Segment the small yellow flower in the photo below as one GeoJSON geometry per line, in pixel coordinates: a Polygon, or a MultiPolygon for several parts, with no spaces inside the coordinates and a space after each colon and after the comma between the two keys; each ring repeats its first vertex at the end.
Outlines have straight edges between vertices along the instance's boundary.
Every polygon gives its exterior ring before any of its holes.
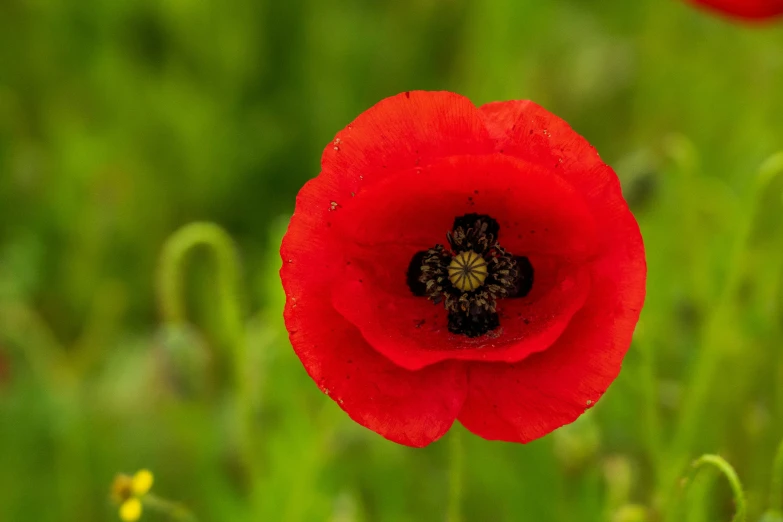
{"type": "Polygon", "coordinates": [[[142,499],[150,490],[154,481],[154,476],[149,470],[143,469],[131,476],[124,474],[118,474],[115,478],[111,490],[113,500],[119,505],[119,517],[125,522],[135,522],[141,517],[142,511],[142,499]]]}
{"type": "Polygon", "coordinates": [[[136,521],[140,518],[142,511],[142,505],[140,500],[136,498],[132,498],[127,500],[120,505],[119,512],[120,517],[123,521],[130,522],[136,521]]]}
{"type": "Polygon", "coordinates": [[[135,495],[142,496],[147,493],[148,493],[152,486],[154,481],[154,476],[149,470],[141,469],[132,477],[132,488],[135,495]]]}

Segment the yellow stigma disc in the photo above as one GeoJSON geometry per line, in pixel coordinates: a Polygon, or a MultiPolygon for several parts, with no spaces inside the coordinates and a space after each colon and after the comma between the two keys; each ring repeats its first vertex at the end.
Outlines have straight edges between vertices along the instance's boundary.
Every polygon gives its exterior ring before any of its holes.
{"type": "Polygon", "coordinates": [[[454,256],[448,268],[449,281],[458,289],[464,292],[473,291],[480,287],[484,282],[488,274],[487,264],[482,256],[472,251],[464,251],[454,256]]]}

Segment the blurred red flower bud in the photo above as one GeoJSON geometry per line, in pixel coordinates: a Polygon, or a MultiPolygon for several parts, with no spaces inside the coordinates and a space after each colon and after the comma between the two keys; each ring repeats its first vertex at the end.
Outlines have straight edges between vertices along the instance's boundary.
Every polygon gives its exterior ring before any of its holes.
{"type": "Polygon", "coordinates": [[[751,20],[763,20],[778,16],[783,14],[783,0],[690,0],[695,4],[703,6],[730,16],[743,18],[751,20]]]}

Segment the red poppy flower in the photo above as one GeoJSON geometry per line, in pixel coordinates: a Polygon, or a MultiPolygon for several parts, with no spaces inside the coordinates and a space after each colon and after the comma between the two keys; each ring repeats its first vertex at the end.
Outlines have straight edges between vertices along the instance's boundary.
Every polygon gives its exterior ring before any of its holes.
{"type": "Polygon", "coordinates": [[[783,0],[690,0],[694,3],[732,16],[754,20],[761,20],[777,16],[783,14],[783,0]]]}
{"type": "Polygon", "coordinates": [[[285,320],[294,349],[313,380],[357,422],[398,443],[421,447],[441,437],[457,419],[468,429],[485,438],[526,443],[574,420],[596,402],[619,372],[644,300],[646,268],[640,231],[623,198],[617,177],[589,144],[561,120],[530,101],[496,102],[477,108],[463,96],[445,92],[408,92],[379,102],[338,133],[323,153],[321,174],[304,185],[282,246],[282,281],[287,296],[285,320]]]}

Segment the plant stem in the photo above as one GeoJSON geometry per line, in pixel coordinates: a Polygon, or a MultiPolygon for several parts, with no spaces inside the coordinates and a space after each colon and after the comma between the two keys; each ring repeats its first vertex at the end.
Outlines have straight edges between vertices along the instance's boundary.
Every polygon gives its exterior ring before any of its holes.
{"type": "Polygon", "coordinates": [[[186,522],[197,522],[197,520],[193,513],[182,504],[165,499],[152,494],[148,494],[144,496],[143,503],[146,507],[164,514],[177,521],[186,522]]]}
{"type": "Polygon", "coordinates": [[[223,332],[228,347],[232,378],[232,401],[236,409],[236,418],[238,433],[238,446],[243,458],[254,496],[257,482],[258,466],[256,439],[252,433],[254,403],[249,379],[245,331],[245,317],[240,294],[240,262],[236,247],[229,234],[216,224],[205,222],[196,222],[184,226],[175,232],[165,243],[159,264],[157,285],[160,308],[165,322],[176,324],[185,322],[187,318],[184,287],[185,262],[190,254],[198,247],[206,247],[214,256],[216,263],[218,297],[216,307],[221,317],[223,332]]]}
{"type": "MultiPolygon", "coordinates": [[[[726,460],[719,456],[707,454],[694,461],[684,480],[684,485],[683,498],[688,485],[692,483],[699,471],[706,466],[713,466],[722,473],[729,483],[734,496],[736,512],[731,522],[746,522],[747,518],[747,504],[745,494],[740,481],[734,469],[726,460]]],[[[682,510],[678,509],[677,519],[682,520],[680,514],[682,510]]]]}
{"type": "Polygon", "coordinates": [[[638,343],[640,353],[643,359],[640,378],[643,391],[645,427],[645,441],[650,460],[653,466],[657,481],[659,473],[659,464],[663,462],[661,442],[661,423],[657,382],[657,359],[653,344],[647,338],[638,343]]]}
{"type": "Polygon", "coordinates": [[[462,522],[461,511],[464,468],[464,451],[461,430],[452,428],[449,438],[449,494],[447,518],[447,522],[462,522]]]}
{"type": "Polygon", "coordinates": [[[189,254],[200,246],[205,246],[214,254],[217,266],[218,309],[222,314],[225,328],[229,334],[242,331],[243,320],[238,291],[240,278],[239,261],[235,246],[230,236],[220,227],[212,223],[197,222],[186,225],[175,232],[165,243],[158,271],[158,288],[160,305],[164,320],[171,323],[180,323],[186,320],[186,308],[183,288],[185,271],[183,265],[189,254]]]}

